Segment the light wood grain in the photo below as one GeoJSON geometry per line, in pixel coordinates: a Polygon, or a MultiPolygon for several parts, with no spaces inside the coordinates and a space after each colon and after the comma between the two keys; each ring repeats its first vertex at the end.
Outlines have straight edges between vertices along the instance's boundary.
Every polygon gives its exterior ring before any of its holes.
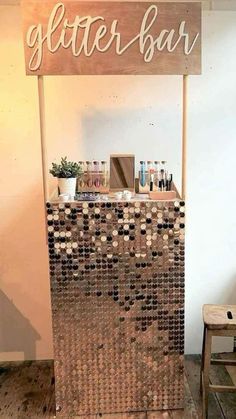
{"type": "MultiPolygon", "coordinates": [[[[185,358],[185,371],[187,380],[191,393],[197,412],[199,419],[202,419],[202,401],[199,389],[200,389],[200,367],[201,359],[199,355],[186,355],[185,358]]],[[[209,394],[208,415],[209,419],[214,419],[216,418],[221,419],[223,418],[219,403],[216,398],[215,394],[211,393],[209,394]]]]}
{"type": "MultiPolygon", "coordinates": [[[[176,48],[170,53],[165,47],[162,51],[155,50],[151,62],[145,62],[144,57],[140,50],[138,41],[131,45],[122,55],[118,55],[115,50],[115,39],[106,53],[95,50],[89,58],[83,53],[77,58],[72,53],[71,48],[60,47],[56,52],[51,53],[48,49],[45,41],[43,48],[43,60],[39,69],[31,71],[28,66],[34,49],[28,47],[26,40],[26,35],[30,26],[42,22],[44,34],[46,33],[49,17],[57,0],[46,0],[42,1],[32,0],[23,0],[22,4],[23,18],[23,29],[26,70],[27,74],[41,75],[72,74],[170,74],[201,74],[201,3],[184,3],[114,2],[102,2],[83,2],[72,0],[65,0],[66,11],[65,16],[70,22],[74,21],[76,15],[83,16],[103,16],[108,30],[102,41],[103,46],[107,44],[110,38],[110,30],[111,24],[116,18],[118,22],[117,30],[121,35],[121,43],[122,47],[135,38],[140,31],[141,24],[144,14],[150,5],[157,4],[158,8],[158,15],[149,32],[156,39],[162,30],[175,30],[175,42],[178,38],[179,28],[181,21],[186,21],[186,31],[189,35],[191,46],[196,34],[200,34],[189,56],[184,53],[184,43],[183,38],[176,48]]],[[[90,44],[94,39],[98,25],[92,25],[89,36],[90,44]]],[[[60,29],[53,35],[58,41],[60,34],[60,29]]],[[[81,34],[77,37],[81,43],[81,34]]]]}
{"type": "MultiPolygon", "coordinates": [[[[215,396],[220,406],[224,417],[228,419],[235,419],[236,405],[236,393],[225,393],[219,392],[221,393],[215,393],[215,396]]],[[[210,381],[211,385],[228,386],[232,386],[233,382],[225,367],[221,366],[213,365],[210,370],[210,381]]],[[[213,357],[219,358],[219,355],[213,355],[213,357]]],[[[232,357],[232,354],[229,355],[232,357]]]]}
{"type": "MultiPolygon", "coordinates": [[[[236,385],[236,367],[228,366],[227,364],[226,369],[229,374],[234,385],[236,385]]],[[[232,359],[236,361],[236,354],[235,352],[233,353],[229,353],[221,354],[221,358],[224,359],[232,360],[232,359]]]]}
{"type": "Polygon", "coordinates": [[[184,74],[183,79],[183,90],[182,95],[183,93],[182,104],[182,156],[182,198],[184,201],[186,197],[186,193],[187,167],[187,111],[188,107],[187,102],[188,89],[187,91],[188,83],[188,76],[184,74]]]}
{"type": "Polygon", "coordinates": [[[24,419],[35,417],[46,417],[46,412],[48,412],[48,398],[52,393],[54,388],[52,384],[53,367],[52,363],[38,362],[33,362],[30,361],[22,363],[5,363],[5,377],[0,390],[0,417],[7,419],[11,418],[24,419]]]}
{"type": "Polygon", "coordinates": [[[224,333],[225,331],[225,336],[228,336],[228,330],[233,328],[236,332],[236,305],[218,305],[208,304],[203,306],[203,319],[206,326],[210,329],[214,329],[214,330],[218,329],[223,331],[224,333]],[[228,317],[227,313],[231,313],[232,319],[228,317]]]}
{"type": "Polygon", "coordinates": [[[42,171],[43,179],[43,183],[44,201],[47,202],[48,198],[48,180],[47,182],[48,176],[47,158],[46,137],[45,115],[45,107],[44,86],[44,81],[42,76],[38,76],[38,88],[39,110],[40,128],[41,150],[42,171]]]}

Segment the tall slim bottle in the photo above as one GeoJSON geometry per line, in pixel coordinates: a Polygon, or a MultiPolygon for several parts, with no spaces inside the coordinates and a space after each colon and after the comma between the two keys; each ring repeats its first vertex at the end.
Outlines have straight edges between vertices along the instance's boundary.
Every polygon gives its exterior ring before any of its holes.
{"type": "Polygon", "coordinates": [[[146,165],[145,161],[140,161],[140,185],[143,187],[145,187],[146,183],[146,165]]]}

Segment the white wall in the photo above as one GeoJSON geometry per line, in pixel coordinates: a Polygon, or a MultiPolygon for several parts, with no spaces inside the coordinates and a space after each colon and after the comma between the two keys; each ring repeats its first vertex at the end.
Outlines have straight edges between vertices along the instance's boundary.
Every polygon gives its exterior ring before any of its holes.
{"type": "Polygon", "coordinates": [[[192,77],[190,81],[189,98],[189,117],[188,204],[186,247],[186,326],[187,350],[191,353],[198,351],[201,339],[201,324],[199,320],[199,315],[202,303],[227,303],[236,304],[236,193],[234,184],[236,160],[236,12],[208,12],[204,14],[203,25],[203,74],[198,77],[192,77]]]}
{"type": "MultiPolygon", "coordinates": [[[[21,359],[23,351],[27,358],[52,358],[50,302],[44,227],[37,95],[37,84],[35,78],[24,76],[24,66],[19,7],[0,6],[0,56],[3,60],[0,69],[0,141],[2,161],[1,166],[1,243],[2,247],[0,276],[2,295],[0,299],[5,327],[0,336],[0,359],[21,359]],[[22,330],[25,344],[31,348],[28,352],[23,348],[22,330]]],[[[234,217],[236,198],[233,184],[236,149],[235,135],[236,131],[236,86],[235,82],[236,58],[236,12],[211,12],[203,15],[203,75],[191,77],[189,81],[189,120],[187,224],[186,247],[186,351],[192,353],[200,351],[201,333],[201,304],[208,302],[217,303],[236,302],[235,224],[234,217]]],[[[113,152],[134,152],[138,159],[153,157],[166,158],[173,169],[176,179],[180,179],[181,97],[181,77],[108,77],[46,77],[45,83],[48,150],[49,162],[66,154],[72,158],[104,158],[113,152]]]]}
{"type": "Polygon", "coordinates": [[[33,78],[26,78],[24,70],[24,60],[21,30],[20,7],[0,6],[0,154],[1,158],[0,171],[0,359],[43,358],[52,357],[52,341],[47,252],[45,237],[44,220],[44,207],[42,189],[42,174],[40,158],[40,144],[37,88],[37,81],[33,78]]]}

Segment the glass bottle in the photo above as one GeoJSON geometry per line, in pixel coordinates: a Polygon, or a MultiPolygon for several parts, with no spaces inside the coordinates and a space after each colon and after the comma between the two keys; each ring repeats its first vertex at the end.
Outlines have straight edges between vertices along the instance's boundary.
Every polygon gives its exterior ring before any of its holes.
{"type": "Polygon", "coordinates": [[[150,171],[153,167],[153,162],[151,161],[147,161],[147,171],[150,172],[150,171]]]}
{"type": "Polygon", "coordinates": [[[93,184],[92,175],[92,163],[90,161],[86,161],[86,165],[87,179],[86,183],[88,188],[92,188],[93,184]]]}
{"type": "Polygon", "coordinates": [[[107,174],[108,176],[107,167],[107,162],[105,161],[101,161],[101,166],[102,176],[102,180],[101,182],[103,187],[106,188],[108,185],[108,181],[107,176],[108,178],[107,174]]]}
{"type": "Polygon", "coordinates": [[[80,165],[82,170],[81,175],[78,180],[78,184],[79,188],[83,188],[85,184],[84,171],[84,161],[79,161],[79,165],[80,165]]]}
{"type": "Polygon", "coordinates": [[[165,161],[161,161],[161,180],[163,181],[163,185],[165,188],[166,184],[167,177],[168,175],[166,165],[167,162],[165,161]]]}
{"type": "Polygon", "coordinates": [[[145,187],[146,183],[146,165],[145,161],[140,161],[140,175],[139,175],[140,177],[139,182],[140,180],[140,185],[143,187],[145,187]]]}
{"type": "Polygon", "coordinates": [[[160,161],[154,161],[155,174],[154,175],[154,182],[156,190],[158,190],[159,185],[160,171],[160,161]]]}
{"type": "Polygon", "coordinates": [[[153,169],[153,162],[151,161],[147,161],[147,170],[148,174],[147,177],[148,181],[148,185],[150,188],[151,176],[151,172],[153,169]]]}
{"type": "Polygon", "coordinates": [[[100,180],[99,165],[99,161],[94,161],[93,164],[94,179],[93,183],[96,189],[97,187],[97,190],[100,186],[100,180]]]}

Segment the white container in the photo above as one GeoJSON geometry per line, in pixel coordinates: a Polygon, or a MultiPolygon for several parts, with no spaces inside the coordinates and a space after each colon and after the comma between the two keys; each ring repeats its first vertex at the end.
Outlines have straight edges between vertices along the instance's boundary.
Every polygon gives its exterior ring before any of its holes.
{"type": "Polygon", "coordinates": [[[77,178],[58,178],[58,184],[60,196],[62,194],[70,195],[72,199],[73,197],[74,199],[76,192],[76,186],[77,178]]]}

